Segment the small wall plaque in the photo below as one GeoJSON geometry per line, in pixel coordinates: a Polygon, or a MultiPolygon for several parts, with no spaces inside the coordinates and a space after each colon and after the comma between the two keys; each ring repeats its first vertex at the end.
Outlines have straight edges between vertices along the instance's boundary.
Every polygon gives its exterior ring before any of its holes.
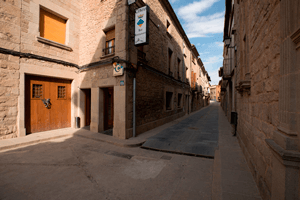
{"type": "Polygon", "coordinates": [[[124,81],[122,81],[124,80],[120,81],[120,86],[124,86],[124,81]]]}

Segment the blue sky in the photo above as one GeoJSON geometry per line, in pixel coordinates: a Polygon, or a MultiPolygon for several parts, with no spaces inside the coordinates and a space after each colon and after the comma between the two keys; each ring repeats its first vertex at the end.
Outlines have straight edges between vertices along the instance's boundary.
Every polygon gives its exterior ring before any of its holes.
{"type": "Polygon", "coordinates": [[[206,69],[211,77],[211,85],[217,85],[220,79],[218,76],[218,69],[222,66],[223,58],[223,32],[224,24],[225,4],[225,0],[169,0],[179,19],[191,43],[195,45],[198,51],[206,69]]]}

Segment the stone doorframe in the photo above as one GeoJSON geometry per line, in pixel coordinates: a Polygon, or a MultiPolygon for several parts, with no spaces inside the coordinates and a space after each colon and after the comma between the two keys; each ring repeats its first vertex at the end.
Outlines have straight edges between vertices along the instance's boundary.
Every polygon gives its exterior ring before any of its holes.
{"type": "Polygon", "coordinates": [[[273,133],[272,139],[266,139],[266,141],[273,153],[272,160],[272,180],[271,199],[299,199],[300,195],[299,192],[300,158],[300,88],[299,90],[300,82],[300,18],[299,14],[300,8],[299,0],[281,0],[280,5],[280,32],[281,36],[280,53],[280,76],[279,103],[279,125],[273,133]]]}
{"type": "Polygon", "coordinates": [[[19,85],[20,93],[18,99],[18,115],[17,119],[18,137],[21,137],[26,136],[25,119],[25,77],[27,74],[30,75],[45,76],[49,77],[67,79],[72,80],[71,87],[71,127],[75,128],[75,119],[77,103],[76,97],[77,95],[77,91],[76,89],[78,84],[76,80],[77,76],[79,76],[75,73],[75,69],[74,71],[61,69],[55,69],[51,68],[43,67],[36,65],[21,63],[20,66],[20,81],[19,85]]]}

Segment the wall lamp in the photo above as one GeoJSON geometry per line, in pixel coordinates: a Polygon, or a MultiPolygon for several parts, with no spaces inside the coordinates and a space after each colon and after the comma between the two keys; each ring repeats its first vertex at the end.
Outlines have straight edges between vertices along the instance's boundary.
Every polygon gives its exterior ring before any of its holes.
{"type": "Polygon", "coordinates": [[[231,39],[231,37],[227,36],[225,36],[224,41],[222,42],[224,42],[226,47],[229,48],[234,48],[235,50],[236,52],[237,50],[236,46],[234,46],[230,47],[231,39]]]}

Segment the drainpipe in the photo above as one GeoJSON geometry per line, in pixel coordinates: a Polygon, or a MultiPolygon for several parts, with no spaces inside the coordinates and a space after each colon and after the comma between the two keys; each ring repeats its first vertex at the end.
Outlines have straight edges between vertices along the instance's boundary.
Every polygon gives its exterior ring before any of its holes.
{"type": "Polygon", "coordinates": [[[136,107],[135,109],[136,101],[136,79],[134,76],[133,83],[133,137],[136,137],[136,107]]]}

